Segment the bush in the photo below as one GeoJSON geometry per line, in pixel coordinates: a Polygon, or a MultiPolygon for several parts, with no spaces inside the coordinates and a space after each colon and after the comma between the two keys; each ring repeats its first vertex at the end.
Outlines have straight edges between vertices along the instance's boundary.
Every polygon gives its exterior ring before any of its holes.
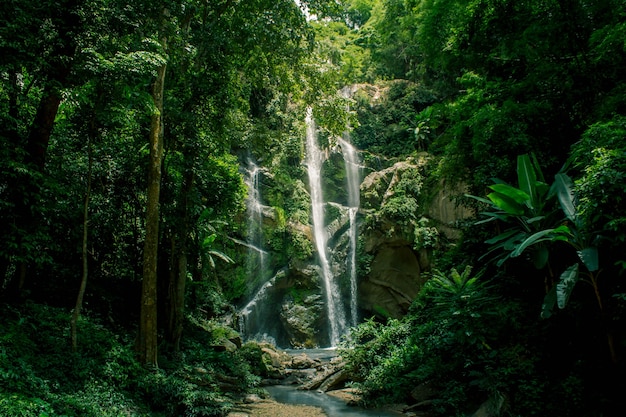
{"type": "Polygon", "coordinates": [[[26,304],[20,307],[0,306],[0,415],[10,417],[34,417],[57,416],[75,417],[160,416],[181,416],[200,417],[225,415],[232,406],[231,394],[246,392],[258,384],[259,378],[251,373],[247,352],[217,352],[209,347],[217,337],[229,336],[228,330],[217,326],[202,327],[198,324],[191,326],[183,340],[183,354],[173,361],[166,357],[159,358],[162,368],[156,371],[147,370],[137,362],[132,347],[133,335],[114,333],[86,315],[79,321],[78,338],[79,352],[71,352],[69,336],[69,313],[61,309],[35,304],[26,304]]]}

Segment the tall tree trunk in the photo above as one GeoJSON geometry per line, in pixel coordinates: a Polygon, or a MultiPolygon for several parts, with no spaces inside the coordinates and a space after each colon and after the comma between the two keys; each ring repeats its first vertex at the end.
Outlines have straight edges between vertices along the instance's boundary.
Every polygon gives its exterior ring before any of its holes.
{"type": "Polygon", "coordinates": [[[49,86],[45,89],[44,94],[40,101],[35,117],[31,126],[26,147],[28,160],[41,172],[43,172],[45,163],[45,158],[54,123],[59,107],[61,100],[61,96],[60,92],[57,88],[49,86]]]}
{"type": "MultiPolygon", "coordinates": [[[[166,64],[162,64],[157,71],[157,76],[153,85],[152,94],[156,110],[151,119],[151,125],[149,141],[150,149],[150,160],[148,176],[146,223],[146,231],[143,258],[143,274],[138,348],[140,360],[144,365],[158,367],[157,356],[157,267],[159,232],[159,204],[160,188],[163,153],[163,98],[166,64]]],[[[164,36],[161,40],[163,50],[166,51],[166,39],[164,36]]]]}
{"type": "MultiPolygon", "coordinates": [[[[71,319],[71,338],[72,348],[75,353],[77,350],[77,324],[82,308],[83,300],[86,289],[88,274],[88,253],[87,249],[88,245],[88,210],[91,191],[92,175],[92,168],[93,164],[92,155],[92,141],[89,139],[88,148],[88,166],[87,187],[84,201],[83,212],[83,225],[82,248],[82,278],[74,310],[71,319]]],[[[94,131],[93,126],[93,119],[92,122],[92,132],[94,131]]]]}
{"type": "Polygon", "coordinates": [[[172,269],[170,273],[170,282],[168,288],[168,297],[169,301],[168,306],[167,340],[172,346],[174,353],[180,352],[180,342],[182,337],[184,318],[185,297],[187,274],[187,244],[189,232],[189,197],[193,187],[194,177],[193,170],[189,168],[185,174],[181,195],[181,226],[172,234],[178,238],[172,237],[172,269]]]}

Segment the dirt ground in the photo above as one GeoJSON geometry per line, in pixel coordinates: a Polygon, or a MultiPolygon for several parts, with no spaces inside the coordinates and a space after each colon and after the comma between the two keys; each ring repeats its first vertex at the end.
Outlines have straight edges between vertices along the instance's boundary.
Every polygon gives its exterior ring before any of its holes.
{"type": "Polygon", "coordinates": [[[302,405],[294,405],[284,404],[271,400],[263,400],[258,402],[250,404],[245,404],[238,406],[236,410],[230,413],[227,417],[328,417],[321,408],[302,405]]]}

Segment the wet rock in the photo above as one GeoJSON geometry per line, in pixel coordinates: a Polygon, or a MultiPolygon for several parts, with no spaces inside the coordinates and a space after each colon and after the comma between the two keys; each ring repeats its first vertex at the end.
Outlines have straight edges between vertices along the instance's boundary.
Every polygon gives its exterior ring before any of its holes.
{"type": "Polygon", "coordinates": [[[315,368],[322,363],[321,361],[312,359],[307,355],[303,353],[292,356],[290,366],[290,368],[300,370],[310,368],[315,368]]]}

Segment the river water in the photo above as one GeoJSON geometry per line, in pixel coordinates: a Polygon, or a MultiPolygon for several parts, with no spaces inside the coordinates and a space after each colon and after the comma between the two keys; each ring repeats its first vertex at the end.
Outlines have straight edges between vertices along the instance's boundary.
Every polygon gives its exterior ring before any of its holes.
{"type": "MultiPolygon", "coordinates": [[[[402,416],[404,414],[387,410],[369,409],[355,406],[347,405],[344,400],[322,392],[298,389],[298,386],[292,385],[275,385],[264,387],[273,399],[283,404],[304,405],[319,407],[330,417],[397,417],[402,416]]],[[[304,350],[290,349],[286,350],[286,353],[293,355],[304,353],[312,359],[317,359],[323,362],[327,362],[333,359],[337,354],[336,348],[326,348],[324,349],[302,349],[304,350]]]]}
{"type": "Polygon", "coordinates": [[[296,386],[275,385],[266,387],[265,388],[273,399],[281,403],[288,404],[313,406],[322,408],[325,413],[330,417],[396,417],[401,416],[403,414],[385,410],[366,409],[354,406],[347,405],[345,401],[327,394],[315,391],[298,390],[296,386]]]}

